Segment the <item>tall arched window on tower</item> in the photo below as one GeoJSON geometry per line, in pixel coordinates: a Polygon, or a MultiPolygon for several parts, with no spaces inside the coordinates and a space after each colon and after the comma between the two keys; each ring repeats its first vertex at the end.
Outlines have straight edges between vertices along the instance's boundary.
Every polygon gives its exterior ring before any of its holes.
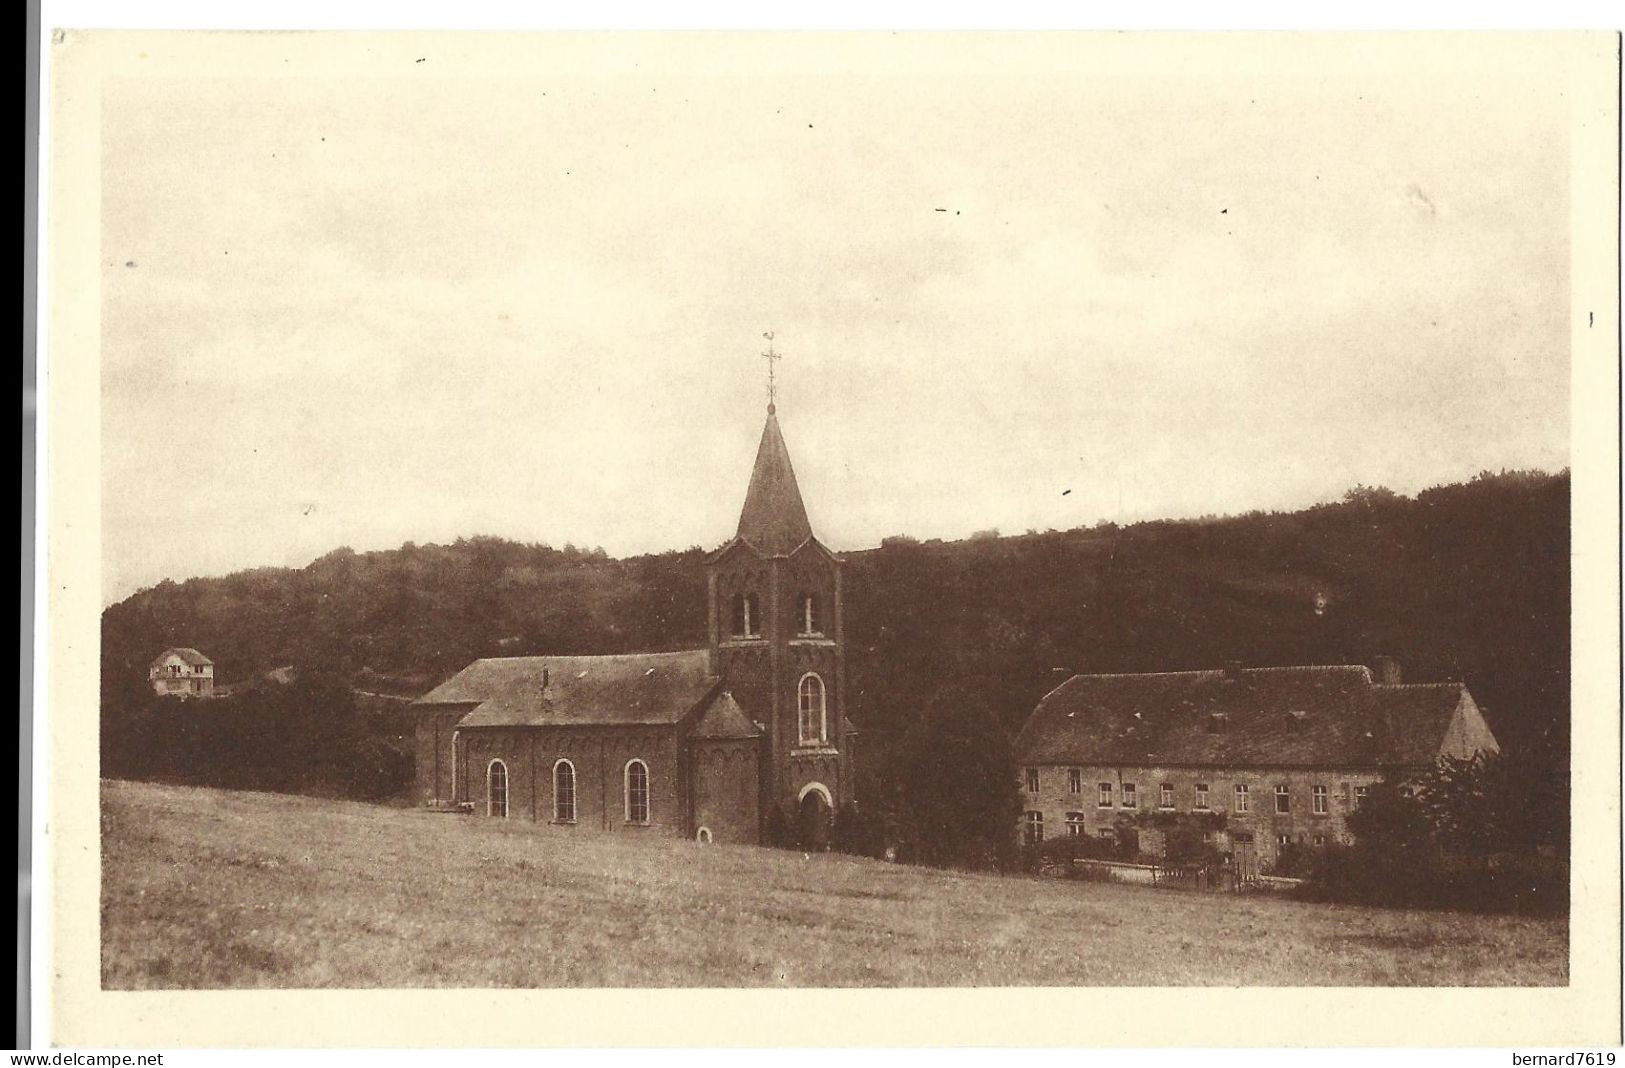
{"type": "Polygon", "coordinates": [[[637,758],[628,762],[625,771],[625,806],[626,820],[631,823],[645,824],[649,822],[649,776],[646,764],[637,758]]]}
{"type": "Polygon", "coordinates": [[[576,819],[576,796],[575,770],[572,763],[566,759],[561,759],[554,766],[554,821],[564,823],[574,823],[576,819]]]}
{"type": "Polygon", "coordinates": [[[823,744],[827,738],[825,687],[819,675],[810,673],[802,677],[798,687],[799,739],[802,744],[823,744]]]}
{"type": "Polygon", "coordinates": [[[488,768],[487,815],[506,819],[508,815],[508,778],[506,765],[501,759],[490,761],[488,768]]]}
{"type": "Polygon", "coordinates": [[[760,627],[757,597],[755,593],[739,593],[733,597],[732,635],[739,638],[754,638],[760,636],[760,627]]]}
{"type": "Polygon", "coordinates": [[[820,636],[822,632],[818,598],[815,594],[803,592],[797,596],[797,633],[802,636],[820,636]]]}

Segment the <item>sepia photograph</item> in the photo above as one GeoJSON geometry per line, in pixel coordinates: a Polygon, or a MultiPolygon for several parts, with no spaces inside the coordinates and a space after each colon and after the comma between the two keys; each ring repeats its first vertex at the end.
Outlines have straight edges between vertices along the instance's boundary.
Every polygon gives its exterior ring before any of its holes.
{"type": "MultiPolygon", "coordinates": [[[[52,37],[58,126],[76,138],[53,162],[90,210],[52,250],[82,255],[76,315],[52,336],[88,355],[63,376],[77,459],[63,503],[92,563],[69,595],[95,621],[77,646],[72,776],[52,779],[54,804],[82,806],[85,946],[73,997],[223,991],[1188,988],[1571,989],[1587,942],[1617,990],[1618,946],[1577,937],[1580,909],[1618,927],[1617,696],[1577,628],[1580,568],[1615,564],[1576,553],[1577,469],[1612,480],[1618,439],[1578,456],[1580,428],[1615,416],[1613,389],[1578,391],[1576,336],[1590,328],[1611,375],[1618,288],[1585,289],[1574,265],[1616,226],[1579,208],[1618,196],[1581,125],[1618,122],[1613,35],[146,33],[66,30],[52,37]],[[1603,740],[1610,826],[1575,823],[1584,738],[1603,740]],[[1615,880],[1578,878],[1583,853],[1615,880]],[[1605,682],[1581,703],[1576,671],[1605,682]]],[[[1618,1022],[1552,1015],[1588,1035],[1618,1022]]],[[[1281,1040],[1255,1019],[1248,1042],[1281,1040]]]]}

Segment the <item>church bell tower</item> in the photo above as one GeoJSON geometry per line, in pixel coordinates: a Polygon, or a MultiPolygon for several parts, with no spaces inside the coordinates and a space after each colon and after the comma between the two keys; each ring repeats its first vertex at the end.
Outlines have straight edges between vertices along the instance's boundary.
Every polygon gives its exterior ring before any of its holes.
{"type": "Polygon", "coordinates": [[[714,669],[746,714],[763,728],[762,812],[776,810],[805,844],[826,842],[834,810],[851,799],[850,729],[845,717],[845,656],[841,559],[819,542],[812,532],[773,402],[768,403],[766,420],[735,536],[708,560],[709,643],[714,669]]]}

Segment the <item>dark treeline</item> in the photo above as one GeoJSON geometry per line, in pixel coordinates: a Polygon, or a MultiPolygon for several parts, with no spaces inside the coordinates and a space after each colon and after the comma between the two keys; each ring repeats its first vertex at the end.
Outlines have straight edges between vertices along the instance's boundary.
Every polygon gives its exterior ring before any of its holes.
{"type": "MultiPolygon", "coordinates": [[[[943,543],[891,537],[878,549],[847,554],[851,717],[863,732],[860,795],[894,827],[914,826],[921,853],[946,861],[969,858],[1010,800],[997,795],[942,817],[927,785],[940,769],[986,751],[988,781],[997,781],[1010,754],[986,739],[1013,732],[1040,696],[1071,672],[1207,669],[1233,659],[1253,665],[1368,662],[1378,653],[1399,657],[1409,681],[1464,680],[1506,751],[1555,781],[1566,783],[1569,715],[1569,479],[1567,473],[1503,472],[1406,496],[1360,486],[1339,502],[1295,512],[1087,528],[943,543]]],[[[103,615],[104,730],[116,740],[118,714],[142,708],[146,664],[167,645],[197,646],[215,660],[219,682],[231,685],[292,664],[304,679],[343,680],[364,690],[417,694],[481,656],[662,650],[703,645],[705,638],[704,554],[699,548],[618,561],[599,552],[478,538],[368,553],[337,549],[302,569],[266,569],[158,585],[108,608],[103,615]]],[[[307,729],[293,695],[251,699],[288,701],[288,722],[268,733],[307,729]]],[[[108,769],[143,774],[110,754],[108,769]]],[[[361,735],[383,727],[362,716],[361,735]]],[[[219,708],[237,697],[194,705],[219,708]]]]}
{"type": "Polygon", "coordinates": [[[133,691],[124,695],[116,713],[103,713],[100,745],[103,775],[218,787],[380,800],[398,797],[413,775],[410,740],[398,708],[357,700],[346,679],[331,675],[299,677],[287,685],[271,684],[247,687],[224,699],[186,700],[133,691]]]}

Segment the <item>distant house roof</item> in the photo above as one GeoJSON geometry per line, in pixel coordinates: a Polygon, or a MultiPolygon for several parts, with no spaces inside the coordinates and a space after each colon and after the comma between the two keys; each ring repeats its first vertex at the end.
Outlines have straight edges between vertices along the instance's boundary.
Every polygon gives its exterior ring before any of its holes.
{"type": "Polygon", "coordinates": [[[1021,761],[1032,763],[1179,765],[1414,767],[1429,765],[1448,750],[1495,749],[1497,745],[1463,684],[1378,685],[1364,666],[1316,666],[1160,673],[1074,676],[1042,699],[1016,738],[1021,761]]]}
{"type": "Polygon", "coordinates": [[[152,661],[155,665],[174,655],[190,666],[197,666],[212,665],[213,661],[195,649],[187,647],[176,647],[167,649],[152,661]]]}
{"type": "Polygon", "coordinates": [[[460,727],[648,724],[675,724],[697,709],[720,683],[709,669],[709,654],[706,650],[598,656],[549,656],[481,659],[417,700],[414,705],[472,705],[472,709],[459,723],[460,727]]]}

